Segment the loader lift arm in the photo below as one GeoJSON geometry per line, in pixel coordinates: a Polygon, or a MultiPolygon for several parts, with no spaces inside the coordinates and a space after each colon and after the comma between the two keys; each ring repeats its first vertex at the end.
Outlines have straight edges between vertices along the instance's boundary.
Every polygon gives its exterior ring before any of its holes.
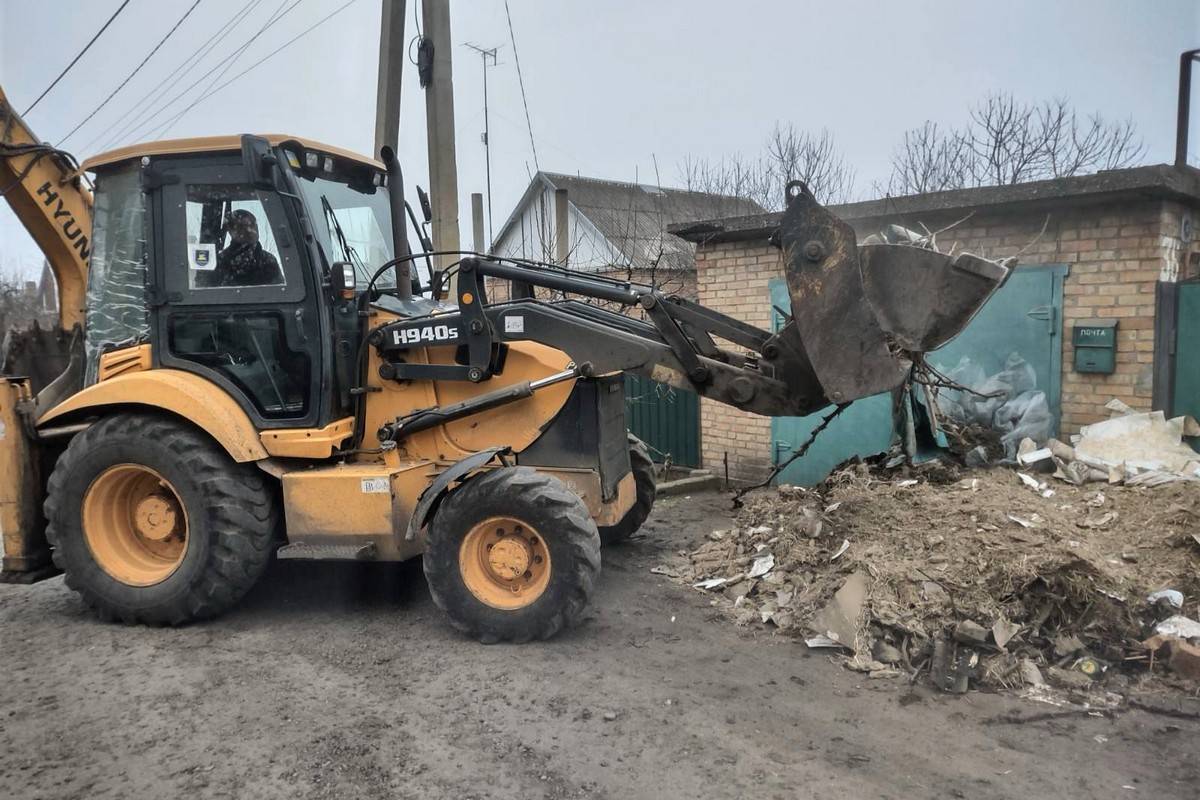
{"type": "Polygon", "coordinates": [[[88,263],[92,245],[93,202],[91,193],[83,184],[80,171],[72,156],[38,139],[0,89],[0,195],[5,198],[22,224],[45,255],[57,283],[61,326],[68,331],[77,324],[83,324],[88,263]]]}
{"type": "Polygon", "coordinates": [[[385,359],[382,378],[395,380],[430,379],[485,381],[495,373],[495,346],[514,341],[534,341],[563,350],[594,375],[628,370],[760,414],[803,414],[826,405],[820,395],[803,389],[816,385],[809,366],[784,348],[772,346],[772,334],[677,297],[668,297],[653,287],[615,281],[551,268],[511,264],[483,257],[464,258],[458,278],[459,312],[398,321],[372,331],[370,341],[385,359]],[[529,297],[491,305],[482,302],[488,276],[646,310],[650,323],[581,300],[545,301],[529,297]],[[429,345],[431,328],[436,335],[448,331],[456,336],[435,342],[458,345],[467,353],[466,364],[422,364],[405,362],[402,355],[410,348],[429,345]],[[716,346],[713,333],[757,354],[750,357],[716,346]],[[796,393],[778,375],[788,371],[799,378],[796,393]],[[764,350],[775,359],[763,360],[764,350]]]}
{"type": "MultiPolygon", "coordinates": [[[[399,320],[374,329],[368,339],[382,357],[381,379],[486,381],[498,370],[500,349],[509,341],[531,340],[566,351],[578,367],[595,375],[628,370],[762,416],[798,416],[896,388],[905,380],[915,359],[955,337],[1010,273],[1011,266],[964,254],[953,257],[925,248],[906,245],[858,245],[852,228],[815,201],[803,183],[787,186],[788,205],[772,241],[780,247],[792,308],[779,332],[769,332],[683,298],[666,295],[654,287],[566,270],[558,266],[471,256],[460,261],[457,312],[399,320]],[[597,305],[572,299],[549,301],[536,299],[532,286],[644,310],[649,321],[638,320],[597,305]],[[455,364],[408,363],[406,351],[430,345],[457,345],[459,354],[455,364]],[[488,305],[485,278],[511,280],[516,300],[488,305]],[[717,345],[717,338],[732,344],[738,351],[717,345]]],[[[403,433],[402,419],[391,436],[403,433]]]]}

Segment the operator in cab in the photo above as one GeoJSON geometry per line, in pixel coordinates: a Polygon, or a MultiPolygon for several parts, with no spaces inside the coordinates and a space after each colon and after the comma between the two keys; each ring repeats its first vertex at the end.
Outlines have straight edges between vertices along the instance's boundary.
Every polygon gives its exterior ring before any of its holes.
{"type": "Polygon", "coordinates": [[[215,269],[197,274],[197,286],[207,288],[281,285],[285,281],[276,257],[262,247],[256,218],[250,211],[239,209],[233,211],[227,218],[226,229],[230,236],[230,244],[218,254],[215,269]]]}

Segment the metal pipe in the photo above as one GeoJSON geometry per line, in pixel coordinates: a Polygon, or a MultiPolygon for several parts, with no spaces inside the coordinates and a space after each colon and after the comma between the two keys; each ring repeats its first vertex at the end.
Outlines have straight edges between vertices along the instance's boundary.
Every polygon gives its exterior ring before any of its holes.
{"type": "Polygon", "coordinates": [[[488,260],[479,260],[477,267],[480,274],[512,280],[614,302],[629,306],[637,304],[643,293],[621,288],[614,285],[589,280],[581,274],[577,276],[559,275],[546,271],[502,264],[488,260]]]}
{"type": "Polygon", "coordinates": [[[1180,59],[1179,91],[1177,111],[1177,128],[1175,166],[1179,167],[1186,166],[1188,162],[1189,129],[1190,117],[1191,82],[1194,61],[1200,60],[1200,49],[1182,52],[1180,59]]]}
{"type": "Polygon", "coordinates": [[[402,300],[410,300],[412,295],[410,261],[407,257],[411,254],[407,236],[403,178],[400,165],[393,149],[386,145],[380,149],[380,156],[386,168],[395,258],[404,258],[396,266],[396,280],[398,297],[402,300]]]}
{"type": "Polygon", "coordinates": [[[527,381],[509,386],[445,407],[428,409],[417,413],[409,419],[401,421],[392,435],[392,440],[398,440],[414,433],[471,415],[485,411],[530,397],[536,390],[578,377],[578,369],[568,369],[531,382],[527,381]]]}

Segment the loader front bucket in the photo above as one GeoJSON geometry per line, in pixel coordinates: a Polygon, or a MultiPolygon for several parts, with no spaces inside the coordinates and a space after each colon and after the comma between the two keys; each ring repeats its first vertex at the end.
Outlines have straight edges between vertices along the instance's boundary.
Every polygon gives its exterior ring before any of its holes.
{"type": "Polygon", "coordinates": [[[953,257],[914,245],[875,244],[858,247],[854,229],[820,205],[802,183],[792,181],[787,188],[788,201],[776,239],[784,254],[785,275],[791,300],[791,319],[778,334],[778,343],[785,352],[802,352],[830,403],[841,403],[890,390],[902,384],[916,355],[944,345],[957,335],[1009,276],[1009,266],[966,254],[953,257]]]}
{"type": "Polygon", "coordinates": [[[912,352],[926,352],[937,349],[957,336],[996,290],[1005,282],[1011,271],[1008,266],[965,253],[952,257],[927,249],[910,245],[872,244],[859,247],[859,267],[865,296],[882,328],[900,347],[912,352]]]}

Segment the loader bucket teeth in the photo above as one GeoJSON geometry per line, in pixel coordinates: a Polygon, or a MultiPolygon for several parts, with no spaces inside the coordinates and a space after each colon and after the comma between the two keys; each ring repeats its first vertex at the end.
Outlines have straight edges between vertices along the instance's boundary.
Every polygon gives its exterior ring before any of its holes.
{"type": "Polygon", "coordinates": [[[894,389],[903,382],[915,356],[945,344],[958,334],[1011,273],[1008,266],[966,254],[953,257],[913,245],[858,245],[853,228],[820,205],[801,182],[791,182],[787,188],[787,203],[775,241],[783,250],[793,321],[777,334],[781,343],[804,354],[829,403],[841,403],[894,389]]]}

